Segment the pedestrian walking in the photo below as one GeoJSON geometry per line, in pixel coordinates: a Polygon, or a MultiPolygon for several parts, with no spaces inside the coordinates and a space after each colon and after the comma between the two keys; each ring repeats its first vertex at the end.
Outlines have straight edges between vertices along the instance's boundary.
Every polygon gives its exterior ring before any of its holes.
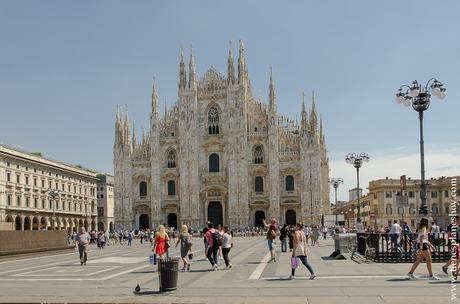
{"type": "Polygon", "coordinates": [[[208,222],[207,227],[208,229],[205,235],[207,242],[208,247],[207,252],[207,257],[212,266],[213,270],[217,270],[218,265],[217,264],[217,253],[219,246],[220,239],[220,235],[218,231],[214,229],[214,226],[212,222],[208,222]]]}
{"type": "Polygon", "coordinates": [[[134,237],[133,233],[134,232],[130,231],[129,232],[127,235],[128,242],[128,246],[131,246],[132,245],[132,241],[134,237]]]}
{"type": "Polygon", "coordinates": [[[407,274],[409,278],[414,279],[415,277],[413,273],[422,261],[425,259],[429,275],[429,280],[438,280],[440,279],[433,275],[432,268],[431,250],[436,251],[436,248],[429,242],[429,238],[427,229],[428,224],[428,220],[425,218],[420,221],[418,232],[417,242],[419,246],[419,251],[416,260],[413,265],[408,274],[407,274]]]}
{"type": "Polygon", "coordinates": [[[276,262],[274,246],[274,241],[276,237],[277,227],[276,223],[277,223],[276,219],[274,217],[271,221],[270,225],[266,224],[265,220],[263,220],[263,223],[266,228],[268,228],[267,235],[266,237],[269,251],[271,256],[271,258],[269,262],[276,262]]]}
{"type": "Polygon", "coordinates": [[[310,274],[310,279],[313,280],[316,276],[312,267],[308,262],[307,257],[307,243],[306,236],[303,230],[303,223],[298,222],[296,226],[296,230],[294,236],[294,249],[292,254],[292,258],[294,259],[295,263],[291,263],[291,274],[290,279],[294,278],[295,274],[295,270],[297,267],[297,259],[299,259],[305,267],[309,270],[310,274]]]}
{"type": "Polygon", "coordinates": [[[288,228],[286,224],[284,224],[282,228],[280,230],[280,236],[281,248],[281,252],[286,252],[287,250],[288,232],[288,228]]]}
{"type": "Polygon", "coordinates": [[[226,266],[225,270],[233,268],[229,258],[229,253],[231,249],[233,246],[232,237],[230,233],[228,225],[223,227],[222,246],[222,250],[223,258],[225,262],[226,266]]]}
{"type": "Polygon", "coordinates": [[[158,228],[155,238],[155,242],[154,247],[152,251],[156,253],[159,257],[160,259],[164,257],[165,253],[167,253],[167,252],[169,248],[169,237],[167,233],[164,225],[159,225],[158,228]]]}
{"type": "Polygon", "coordinates": [[[180,255],[183,262],[183,266],[182,270],[186,270],[190,271],[190,267],[191,263],[187,260],[187,256],[191,249],[192,245],[192,238],[188,231],[187,225],[182,225],[178,239],[175,245],[176,249],[179,244],[180,244],[180,255]]]}
{"type": "Polygon", "coordinates": [[[81,265],[86,265],[87,259],[87,248],[91,240],[91,236],[86,231],[84,227],[81,227],[78,235],[77,236],[77,241],[81,265]]]}
{"type": "MultiPolygon", "coordinates": [[[[453,274],[456,280],[457,280],[458,275],[460,268],[460,216],[456,216],[456,222],[449,224],[447,228],[448,236],[448,243],[449,257],[455,257],[456,263],[455,267],[452,267],[453,274]],[[451,241],[455,239],[455,242],[451,241]]],[[[452,263],[452,258],[450,258],[445,265],[442,266],[442,270],[446,275],[448,272],[448,268],[452,263]]]]}

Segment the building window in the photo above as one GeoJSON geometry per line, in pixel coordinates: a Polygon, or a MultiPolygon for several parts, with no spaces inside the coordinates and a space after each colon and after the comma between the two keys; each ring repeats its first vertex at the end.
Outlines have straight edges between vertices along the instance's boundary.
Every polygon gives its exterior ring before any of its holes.
{"type": "Polygon", "coordinates": [[[447,203],[445,206],[445,214],[449,214],[450,210],[449,206],[447,203]]]}
{"type": "Polygon", "coordinates": [[[104,208],[102,207],[97,207],[97,216],[99,217],[103,217],[104,215],[104,208]]]}
{"type": "Polygon", "coordinates": [[[37,178],[34,178],[34,186],[37,186],[37,178]]]}
{"type": "Polygon", "coordinates": [[[139,194],[142,198],[143,197],[147,196],[147,183],[145,181],[141,181],[143,182],[140,182],[139,187],[139,194]]]}
{"type": "Polygon", "coordinates": [[[433,214],[437,215],[439,211],[439,209],[437,205],[438,204],[433,204],[432,209],[432,214],[433,214]]]}
{"type": "Polygon", "coordinates": [[[167,184],[168,191],[168,195],[172,196],[176,195],[175,185],[175,181],[173,180],[169,180],[167,184]]]}
{"type": "Polygon", "coordinates": [[[175,168],[176,166],[176,155],[175,150],[172,149],[168,151],[167,160],[167,167],[170,168],[175,168]]]}
{"type": "Polygon", "coordinates": [[[7,195],[7,205],[10,206],[11,206],[12,198],[12,196],[11,195],[7,195]]]}
{"type": "Polygon", "coordinates": [[[7,162],[7,166],[10,167],[10,162],[7,162]]]}
{"type": "Polygon", "coordinates": [[[260,176],[256,176],[255,179],[255,192],[261,192],[265,191],[263,189],[263,178],[260,176]]]}
{"type": "Polygon", "coordinates": [[[398,207],[398,214],[404,214],[404,208],[402,207],[398,207]]]}
{"type": "Polygon", "coordinates": [[[11,173],[8,172],[7,175],[7,181],[10,182],[11,180],[11,173]]]}
{"type": "Polygon", "coordinates": [[[437,195],[438,193],[434,191],[432,191],[431,194],[431,198],[437,198],[437,195]]]}
{"type": "Polygon", "coordinates": [[[392,207],[391,206],[387,206],[386,209],[386,213],[387,215],[391,215],[392,213],[392,207]]]}
{"type": "Polygon", "coordinates": [[[294,177],[292,175],[288,175],[287,177],[286,175],[285,182],[285,190],[288,191],[294,191],[294,177]]]}
{"type": "Polygon", "coordinates": [[[96,212],[95,207],[95,203],[93,200],[91,203],[91,213],[95,213],[96,212]]]}
{"type": "Polygon", "coordinates": [[[263,148],[260,146],[256,146],[254,150],[254,163],[257,164],[263,164],[264,162],[264,157],[263,148]]]}
{"type": "Polygon", "coordinates": [[[444,192],[444,197],[447,198],[449,197],[449,192],[450,191],[446,190],[444,192]]]}
{"type": "Polygon", "coordinates": [[[48,185],[51,190],[52,187],[52,183],[53,182],[49,181],[48,185]]]}
{"type": "Polygon", "coordinates": [[[53,209],[53,203],[50,199],[49,201],[49,208],[50,210],[53,209]]]}
{"type": "Polygon", "coordinates": [[[219,172],[220,170],[219,165],[220,167],[219,160],[219,155],[215,153],[212,153],[209,157],[209,172],[219,172]]]}
{"type": "Polygon", "coordinates": [[[408,195],[409,194],[408,196],[411,198],[414,198],[415,197],[414,192],[415,191],[409,191],[408,195]]]}
{"type": "Polygon", "coordinates": [[[103,194],[100,194],[100,197],[101,199],[105,197],[104,196],[103,194]]]}
{"type": "Polygon", "coordinates": [[[411,214],[415,214],[416,213],[416,209],[414,204],[411,204],[409,207],[409,213],[411,214]]]}
{"type": "Polygon", "coordinates": [[[38,208],[38,199],[36,198],[34,198],[34,208],[38,208]]]}
{"type": "Polygon", "coordinates": [[[30,207],[30,201],[29,197],[26,197],[26,207],[30,207]]]}
{"type": "Polygon", "coordinates": [[[42,199],[42,204],[41,208],[44,209],[46,204],[45,199],[42,199]]]}
{"type": "Polygon", "coordinates": [[[45,186],[45,181],[43,180],[41,180],[41,187],[44,188],[45,186]]]}
{"type": "Polygon", "coordinates": [[[21,204],[21,200],[20,196],[17,196],[17,206],[20,206],[21,204]]]}
{"type": "Polygon", "coordinates": [[[391,198],[392,196],[392,192],[390,191],[386,191],[385,194],[385,198],[391,198]]]}
{"type": "Polygon", "coordinates": [[[16,175],[16,182],[19,183],[20,183],[20,175],[16,175]]]}
{"type": "Polygon", "coordinates": [[[208,114],[208,133],[211,134],[219,134],[219,113],[216,107],[214,106],[213,106],[209,109],[208,114]]]}

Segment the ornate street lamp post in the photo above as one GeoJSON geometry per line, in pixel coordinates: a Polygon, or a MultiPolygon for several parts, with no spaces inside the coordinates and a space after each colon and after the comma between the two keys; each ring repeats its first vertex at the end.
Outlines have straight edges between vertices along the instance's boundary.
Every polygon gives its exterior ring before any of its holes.
{"type": "Polygon", "coordinates": [[[339,224],[338,223],[337,204],[337,190],[340,184],[343,184],[344,180],[341,178],[331,178],[329,182],[333,187],[335,191],[335,209],[336,207],[335,225],[339,224]]]}
{"type": "Polygon", "coordinates": [[[47,193],[49,197],[52,202],[53,212],[52,223],[52,230],[55,230],[55,204],[58,197],[59,199],[60,193],[60,191],[56,189],[49,189],[47,193]]]}
{"type": "Polygon", "coordinates": [[[369,162],[370,158],[368,154],[363,152],[363,153],[359,154],[351,153],[346,156],[346,163],[353,165],[356,169],[357,173],[357,220],[357,226],[361,224],[360,210],[360,206],[359,179],[359,170],[361,166],[362,166],[364,162],[369,162]]]}
{"type": "Polygon", "coordinates": [[[402,85],[399,89],[396,95],[396,100],[398,104],[401,104],[407,107],[412,106],[413,109],[419,113],[420,144],[421,177],[421,188],[420,192],[421,206],[418,213],[426,217],[428,213],[426,198],[425,168],[424,159],[423,121],[423,112],[429,108],[432,94],[441,100],[445,98],[446,94],[445,95],[446,90],[441,82],[434,78],[430,78],[424,87],[416,80],[410,85],[402,85]]]}

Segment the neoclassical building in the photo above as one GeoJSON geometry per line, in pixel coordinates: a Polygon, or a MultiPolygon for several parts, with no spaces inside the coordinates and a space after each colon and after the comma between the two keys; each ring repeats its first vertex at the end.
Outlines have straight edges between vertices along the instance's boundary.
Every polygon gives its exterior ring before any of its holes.
{"type": "Polygon", "coordinates": [[[263,218],[277,218],[281,223],[301,221],[320,224],[322,215],[329,213],[329,189],[328,182],[329,168],[325,140],[321,121],[318,117],[314,95],[308,112],[303,96],[301,103],[301,122],[279,115],[274,82],[270,68],[268,104],[253,96],[245,56],[244,44],[240,42],[237,63],[234,63],[231,45],[229,51],[226,77],[211,67],[200,79],[197,74],[194,56],[191,52],[187,70],[182,51],[179,58],[178,101],[161,116],[158,110],[158,97],[154,82],[153,87],[149,131],[139,141],[126,113],[117,112],[115,124],[114,160],[115,194],[115,228],[147,228],[163,223],[175,227],[184,223],[198,228],[203,226],[207,220],[236,227],[260,225],[263,218]]]}
{"type": "Polygon", "coordinates": [[[77,231],[80,226],[89,229],[96,229],[97,218],[96,213],[96,172],[84,168],[55,161],[45,158],[39,153],[30,153],[0,144],[0,229],[27,230],[60,229],[65,229],[69,231],[77,231]],[[54,198],[49,194],[51,189],[59,194],[54,198]]]}

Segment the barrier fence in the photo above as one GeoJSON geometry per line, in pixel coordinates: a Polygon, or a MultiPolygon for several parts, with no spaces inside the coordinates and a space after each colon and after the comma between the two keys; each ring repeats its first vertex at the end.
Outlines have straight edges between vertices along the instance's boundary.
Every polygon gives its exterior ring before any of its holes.
{"type": "MultiPolygon", "coordinates": [[[[376,262],[385,263],[397,263],[406,262],[411,263],[415,261],[418,251],[417,234],[415,233],[399,235],[396,239],[396,235],[387,234],[363,233],[357,233],[357,251],[363,256],[376,262]]],[[[448,245],[448,234],[444,232],[442,233],[430,234],[430,242],[438,249],[432,253],[432,258],[433,262],[446,262],[450,257],[448,245]]]]}

